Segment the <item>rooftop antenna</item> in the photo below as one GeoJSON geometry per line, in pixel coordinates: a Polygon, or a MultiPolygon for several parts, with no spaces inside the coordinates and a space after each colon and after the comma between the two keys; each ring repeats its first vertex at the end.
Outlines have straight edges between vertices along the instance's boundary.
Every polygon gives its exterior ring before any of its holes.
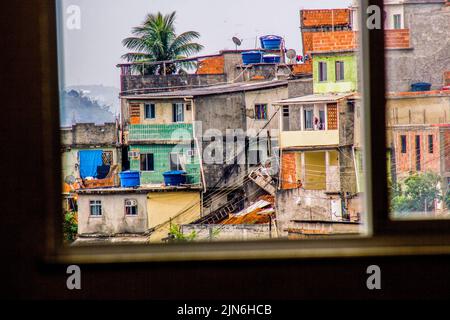
{"type": "Polygon", "coordinates": [[[291,64],[293,64],[295,60],[294,60],[296,57],[296,51],[293,49],[289,49],[288,51],[287,49],[286,56],[288,57],[290,65],[291,64]]]}
{"type": "Polygon", "coordinates": [[[232,41],[234,42],[235,46],[235,47],[236,52],[239,45],[240,47],[242,43],[242,39],[240,39],[236,37],[232,37],[232,41]]]}

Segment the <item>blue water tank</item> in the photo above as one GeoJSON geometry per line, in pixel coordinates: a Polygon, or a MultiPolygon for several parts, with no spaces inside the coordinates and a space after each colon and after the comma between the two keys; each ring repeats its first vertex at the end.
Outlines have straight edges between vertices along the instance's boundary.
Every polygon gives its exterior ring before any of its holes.
{"type": "Polygon", "coordinates": [[[262,61],[262,52],[260,51],[246,51],[241,53],[243,62],[244,65],[257,63],[261,63],[262,61]]]}
{"type": "Polygon", "coordinates": [[[140,172],[138,171],[126,171],[119,173],[121,183],[121,187],[138,187],[140,184],[140,172]]]}
{"type": "Polygon", "coordinates": [[[413,83],[411,86],[411,91],[415,92],[420,91],[430,91],[431,87],[431,83],[421,82],[416,82],[418,83],[413,83]]]}
{"type": "Polygon", "coordinates": [[[280,57],[279,55],[271,54],[267,54],[263,56],[263,62],[266,63],[280,63],[280,57]]]}
{"type": "Polygon", "coordinates": [[[281,46],[281,43],[283,39],[282,37],[274,35],[268,35],[260,37],[261,47],[265,49],[272,50],[279,50],[281,46]]]}
{"type": "Polygon", "coordinates": [[[164,181],[166,186],[178,186],[182,184],[186,183],[186,171],[176,170],[174,171],[170,171],[163,173],[164,181]]]}

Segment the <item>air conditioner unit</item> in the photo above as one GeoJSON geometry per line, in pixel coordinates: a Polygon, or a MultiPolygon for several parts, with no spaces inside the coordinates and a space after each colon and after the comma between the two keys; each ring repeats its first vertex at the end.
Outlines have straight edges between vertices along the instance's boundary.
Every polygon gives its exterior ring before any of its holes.
{"type": "Polygon", "coordinates": [[[192,157],[196,156],[195,155],[195,150],[193,149],[189,149],[191,150],[187,150],[187,156],[192,157]]]}
{"type": "Polygon", "coordinates": [[[125,200],[125,206],[135,206],[137,205],[137,201],[135,200],[125,200]]]}

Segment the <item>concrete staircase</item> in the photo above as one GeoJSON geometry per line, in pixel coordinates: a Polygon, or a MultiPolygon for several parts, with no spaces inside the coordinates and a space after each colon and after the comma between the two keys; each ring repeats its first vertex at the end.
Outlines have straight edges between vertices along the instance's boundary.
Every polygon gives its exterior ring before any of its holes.
{"type": "Polygon", "coordinates": [[[268,193],[273,196],[275,196],[276,192],[276,188],[274,185],[272,177],[264,172],[265,170],[264,166],[260,166],[254,170],[249,174],[249,178],[256,184],[263,189],[268,193]]]}

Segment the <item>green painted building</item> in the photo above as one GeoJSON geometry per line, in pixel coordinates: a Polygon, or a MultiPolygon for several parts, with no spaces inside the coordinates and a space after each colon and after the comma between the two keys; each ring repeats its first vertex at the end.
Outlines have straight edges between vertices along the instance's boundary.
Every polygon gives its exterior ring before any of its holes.
{"type": "Polygon", "coordinates": [[[347,51],[345,52],[332,52],[314,53],[313,60],[313,90],[315,94],[334,93],[340,93],[353,92],[357,90],[357,60],[355,52],[351,51],[347,51]]]}
{"type": "Polygon", "coordinates": [[[158,184],[164,182],[163,173],[172,170],[182,170],[186,171],[187,184],[201,184],[201,179],[200,164],[198,154],[194,145],[192,124],[184,123],[173,123],[171,124],[140,124],[130,125],[129,132],[130,156],[130,169],[140,171],[141,173],[141,184],[158,184]]]}

